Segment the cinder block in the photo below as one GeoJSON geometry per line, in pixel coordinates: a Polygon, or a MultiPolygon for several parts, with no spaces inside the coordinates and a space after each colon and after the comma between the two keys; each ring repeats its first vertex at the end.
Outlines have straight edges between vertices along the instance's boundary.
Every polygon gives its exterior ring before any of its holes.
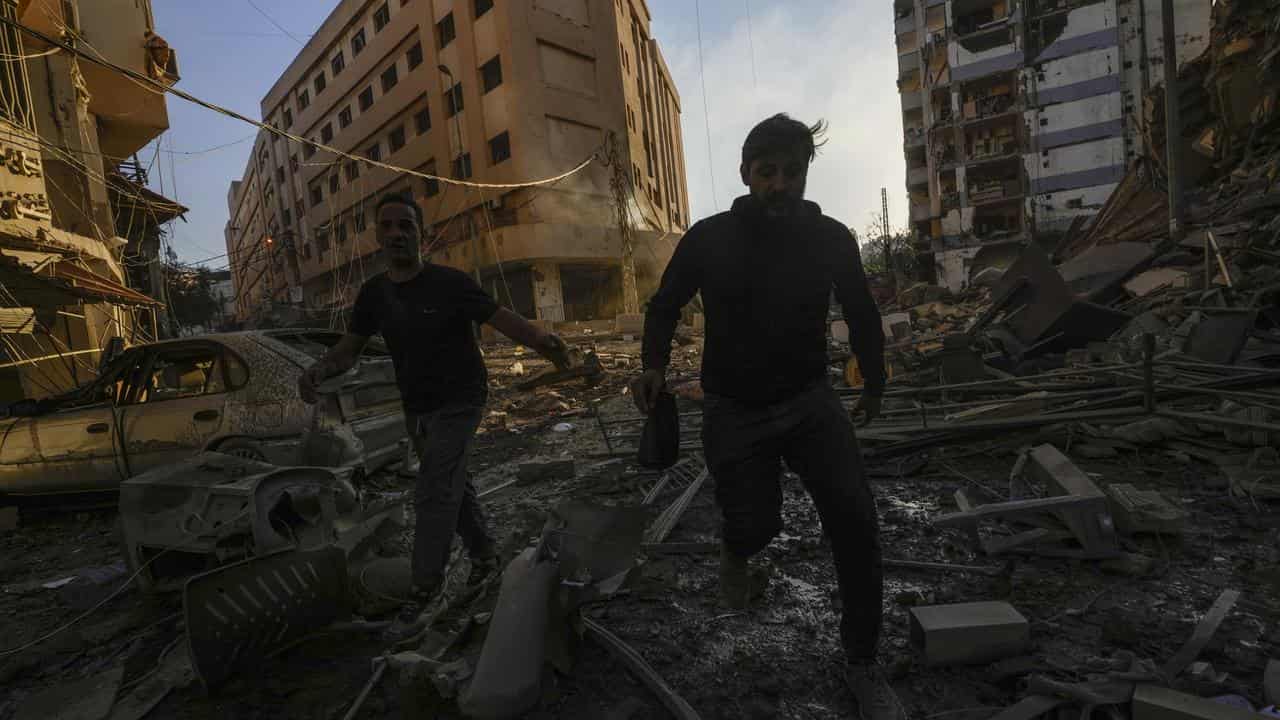
{"type": "Polygon", "coordinates": [[[1053,495],[1099,496],[1103,494],[1100,488],[1064,454],[1051,444],[1043,444],[1033,449],[1029,455],[1027,469],[1033,478],[1045,484],[1053,495]]]}
{"type": "Polygon", "coordinates": [[[1108,504],[1117,529],[1127,534],[1146,533],[1181,534],[1189,513],[1173,504],[1156,491],[1140,490],[1131,484],[1118,483],[1107,486],[1108,504]]]}
{"type": "Polygon", "coordinates": [[[620,334],[639,335],[643,333],[644,325],[644,314],[618,314],[615,319],[615,332],[620,334]]]}
{"type": "Polygon", "coordinates": [[[1178,692],[1157,685],[1144,684],[1138,686],[1134,694],[1131,708],[1133,720],[1256,720],[1259,716],[1253,712],[1178,692]]]}
{"type": "Polygon", "coordinates": [[[921,651],[925,664],[931,666],[954,664],[978,664],[1022,654],[1030,643],[1029,622],[1009,603],[997,601],[958,603],[910,608],[911,621],[910,628],[912,643],[921,651]]]}

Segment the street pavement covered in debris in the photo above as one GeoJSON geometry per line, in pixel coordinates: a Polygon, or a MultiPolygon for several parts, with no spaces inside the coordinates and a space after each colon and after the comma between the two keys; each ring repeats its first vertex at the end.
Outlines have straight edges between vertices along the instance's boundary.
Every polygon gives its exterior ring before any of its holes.
{"type": "MultiPolygon", "coordinates": [[[[1240,695],[1259,708],[1264,703],[1262,670],[1277,644],[1277,518],[1267,433],[1139,414],[1117,419],[1051,421],[1054,413],[1076,416],[1081,391],[1121,409],[1143,403],[1141,350],[1135,363],[1104,357],[1015,382],[993,368],[988,384],[939,392],[940,381],[907,384],[912,371],[898,358],[884,417],[864,432],[864,451],[881,515],[887,574],[884,658],[911,717],[988,717],[1031,696],[1069,698],[1124,680],[1167,684],[1157,673],[1176,662],[1173,688],[1199,696],[1240,695]],[[1011,615],[990,627],[929,630],[950,620],[922,608],[976,602],[1007,603],[1011,615]],[[1225,591],[1222,622],[1189,653],[1178,653],[1225,591]],[[1053,502],[1029,512],[1016,504],[1053,502]]],[[[550,364],[512,345],[487,345],[486,358],[495,388],[471,464],[506,560],[538,541],[551,511],[565,501],[643,508],[646,536],[621,587],[581,603],[581,622],[568,622],[564,658],[542,681],[529,717],[666,717],[674,700],[702,717],[846,717],[853,711],[840,672],[835,581],[815,511],[797,479],[784,483],[785,530],[762,555],[771,578],[765,597],[745,613],[728,612],[717,603],[717,514],[698,453],[698,333],[684,329],[671,372],[682,415],[682,461],[666,472],[644,470],[634,460],[640,421],[624,388],[638,366],[638,341],[600,330],[565,334],[576,347],[594,349],[600,373],[525,390],[550,364]],[[648,665],[637,669],[609,650],[592,627],[605,629],[648,665]],[[667,688],[661,693],[645,684],[646,671],[667,688]]],[[[21,647],[88,613],[73,626],[3,659],[4,716],[39,717],[73,699],[101,704],[83,717],[133,717],[154,700],[153,717],[344,717],[359,699],[358,717],[460,717],[455,698],[477,667],[499,588],[472,598],[453,598],[417,647],[446,648],[435,663],[407,660],[376,673],[395,649],[385,633],[396,612],[386,604],[339,626],[309,628],[299,643],[269,658],[234,667],[227,680],[208,693],[189,664],[182,600],[128,588],[104,605],[96,605],[128,576],[111,509],[22,510],[20,532],[5,532],[0,577],[8,647],[21,647]]],[[[930,320],[955,308],[968,314],[992,307],[987,290],[959,298],[938,298],[905,308],[921,376],[966,365],[928,345],[947,334],[948,321],[930,320]]],[[[1167,359],[1153,371],[1160,381],[1249,387],[1238,379],[1268,372],[1239,365],[1192,370],[1167,359]]],[[[390,469],[362,481],[367,498],[397,499],[413,485],[390,469]]],[[[1223,400],[1192,394],[1168,402],[1159,404],[1189,414],[1223,400]]],[[[411,532],[401,529],[378,549],[386,557],[409,554],[411,532]]],[[[832,341],[833,377],[843,376],[840,344],[832,341]]]]}

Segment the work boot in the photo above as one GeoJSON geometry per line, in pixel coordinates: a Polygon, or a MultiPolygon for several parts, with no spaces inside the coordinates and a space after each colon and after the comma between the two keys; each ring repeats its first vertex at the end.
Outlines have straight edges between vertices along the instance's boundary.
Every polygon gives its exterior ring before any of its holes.
{"type": "Polygon", "coordinates": [[[905,720],[906,716],[896,694],[889,684],[881,667],[874,661],[868,662],[850,662],[847,667],[846,679],[857,703],[859,713],[858,717],[862,720],[905,720]]]}
{"type": "Polygon", "coordinates": [[[750,567],[748,559],[735,554],[726,547],[722,545],[720,565],[720,590],[722,603],[731,610],[744,610],[755,599],[762,595],[767,586],[767,577],[761,572],[750,567]]]}

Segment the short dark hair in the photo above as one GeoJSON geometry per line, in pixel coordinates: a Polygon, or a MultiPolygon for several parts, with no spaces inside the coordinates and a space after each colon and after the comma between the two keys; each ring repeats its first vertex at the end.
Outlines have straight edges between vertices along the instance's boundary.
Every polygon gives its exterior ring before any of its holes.
{"type": "Polygon", "coordinates": [[[779,113],[760,122],[749,132],[742,148],[742,164],[749,168],[752,161],[762,156],[773,152],[798,150],[805,153],[811,163],[816,157],[818,148],[822,147],[826,141],[824,137],[828,126],[825,121],[819,120],[812,125],[806,125],[784,113],[779,113]]]}
{"type": "Polygon", "coordinates": [[[380,211],[382,207],[392,204],[401,204],[409,206],[413,209],[416,219],[420,229],[424,226],[424,217],[423,212],[420,206],[409,193],[403,192],[390,192],[383,195],[375,207],[375,217],[380,211]]]}

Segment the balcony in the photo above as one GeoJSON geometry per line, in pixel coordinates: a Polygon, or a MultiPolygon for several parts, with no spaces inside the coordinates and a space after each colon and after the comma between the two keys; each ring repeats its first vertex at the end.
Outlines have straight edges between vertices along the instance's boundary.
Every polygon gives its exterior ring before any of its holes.
{"type": "Polygon", "coordinates": [[[927,186],[929,179],[929,175],[927,166],[920,166],[916,167],[909,167],[907,171],[907,184],[909,188],[923,186],[927,186]]]}
{"type": "Polygon", "coordinates": [[[932,213],[928,201],[926,200],[919,203],[913,202],[910,208],[910,218],[912,222],[918,222],[927,221],[932,218],[932,213]]]}
{"type": "Polygon", "coordinates": [[[916,126],[904,127],[904,145],[908,148],[923,146],[926,140],[926,133],[923,128],[916,126]]]}
{"type": "MultiPolygon", "coordinates": [[[[175,84],[179,78],[176,52],[155,31],[151,24],[150,2],[146,0],[96,0],[77,3],[80,41],[87,52],[167,85],[175,84]]],[[[130,156],[169,127],[164,94],[113,70],[83,61],[79,65],[89,99],[89,111],[98,117],[101,151],[108,156],[118,158],[130,156]]],[[[59,3],[33,2],[22,6],[22,22],[53,36],[61,36],[61,26],[75,23],[64,15],[65,4],[59,3]]]]}
{"type": "Polygon", "coordinates": [[[920,52],[917,50],[898,55],[899,78],[904,77],[910,73],[919,71],[920,63],[920,52]]]}
{"type": "Polygon", "coordinates": [[[913,91],[901,91],[901,108],[904,113],[923,108],[923,98],[921,94],[917,89],[913,91]]]}
{"type": "Polygon", "coordinates": [[[1000,202],[1015,200],[1022,197],[1022,186],[1020,181],[1016,179],[978,181],[971,183],[968,193],[970,205],[977,206],[982,206],[1000,202]]]}
{"type": "Polygon", "coordinates": [[[914,31],[916,28],[915,15],[913,13],[897,18],[895,21],[895,33],[900,35],[906,32],[914,31]]]}

